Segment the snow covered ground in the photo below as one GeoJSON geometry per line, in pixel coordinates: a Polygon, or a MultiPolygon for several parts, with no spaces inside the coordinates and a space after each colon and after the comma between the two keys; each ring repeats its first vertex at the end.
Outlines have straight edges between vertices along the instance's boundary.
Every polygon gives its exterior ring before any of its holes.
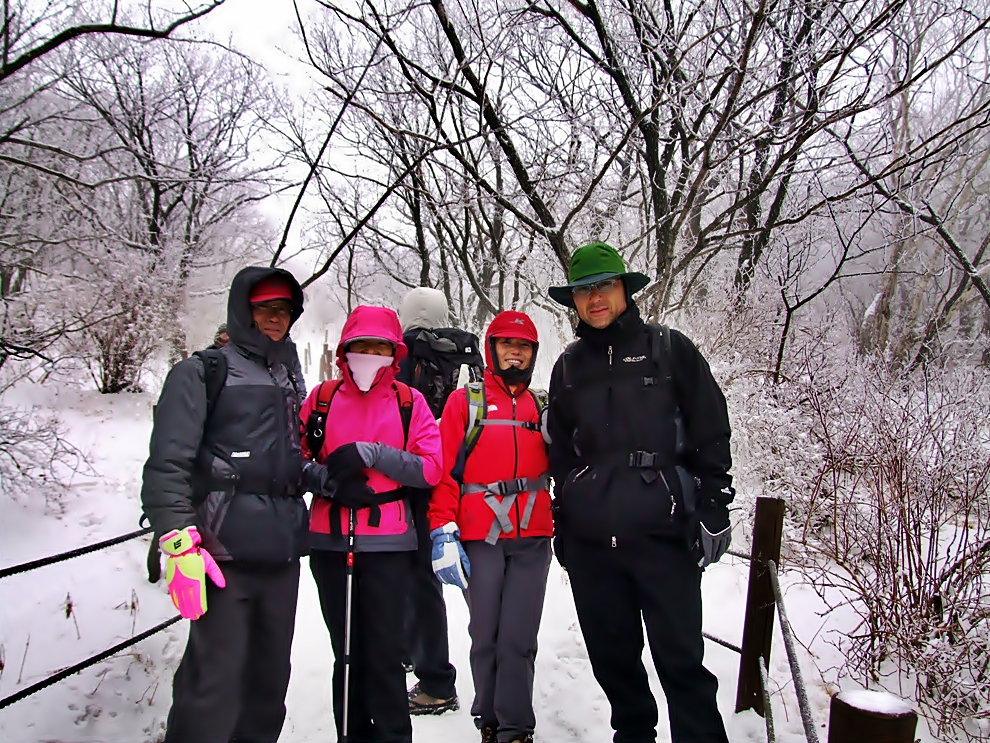
{"type": "MultiPolygon", "coordinates": [[[[0,581],[0,698],[171,617],[175,613],[162,585],[150,585],[145,578],[146,538],[0,581]]],[[[94,475],[76,477],[58,513],[46,506],[43,495],[15,501],[0,495],[0,566],[7,566],[116,536],[137,528],[141,468],[147,449],[153,399],[150,395],[101,396],[93,392],[51,386],[18,390],[23,405],[42,411],[57,410],[73,443],[90,454],[94,475]]],[[[115,657],[0,711],[0,740],[9,743],[135,743],[155,740],[161,733],[169,705],[171,676],[183,649],[188,622],[182,622],[115,657]]],[[[608,704],[592,676],[565,574],[553,563],[541,630],[535,687],[538,742],[611,741],[608,704]]],[[[329,701],[331,650],[312,582],[304,564],[285,728],[280,740],[286,743],[334,740],[329,701]]],[[[829,701],[825,679],[841,660],[827,638],[814,592],[784,576],[789,616],[802,643],[802,668],[823,741],[829,701]]],[[[467,608],[456,589],[446,588],[453,661],[459,672],[457,687],[463,708],[439,717],[413,718],[416,740],[477,740],[468,710],[473,693],[468,664],[467,608]]],[[[749,564],[730,557],[707,571],[704,580],[706,632],[739,645],[749,564]]],[[[719,704],[732,742],[766,740],[764,721],[752,712],[732,715],[739,658],[731,651],[707,642],[707,664],[720,678],[719,704]]],[[[776,689],[773,701],[778,740],[788,743],[805,740],[778,627],[769,675],[776,689]]],[[[647,663],[661,706],[660,741],[669,740],[663,697],[647,653],[647,663]]],[[[919,729],[922,743],[936,740],[919,729]]]]}

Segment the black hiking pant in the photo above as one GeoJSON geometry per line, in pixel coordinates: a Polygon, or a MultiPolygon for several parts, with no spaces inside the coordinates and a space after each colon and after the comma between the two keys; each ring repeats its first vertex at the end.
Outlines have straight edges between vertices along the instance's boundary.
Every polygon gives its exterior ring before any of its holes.
{"type": "Polygon", "coordinates": [[[503,743],[522,738],[535,730],[536,719],[533,707],[533,691],[537,640],[544,602],[551,555],[550,539],[546,537],[520,538],[499,538],[495,546],[479,540],[461,543],[471,563],[471,572],[466,593],[470,612],[469,632],[471,639],[470,659],[475,691],[471,712],[479,726],[496,728],[498,742],[503,743]]]}
{"type": "MultiPolygon", "coordinates": [[[[412,730],[402,660],[404,640],[403,627],[413,552],[360,552],[355,554],[350,651],[348,743],[412,743],[412,730]]],[[[344,699],[344,657],[346,622],[346,553],[315,550],[310,555],[310,565],[317,586],[323,617],[330,633],[334,657],[332,684],[332,702],[338,741],[342,738],[344,699]]]]}
{"type": "Polygon", "coordinates": [[[435,576],[432,566],[432,542],[429,536],[430,529],[427,518],[428,496],[413,498],[414,518],[417,533],[418,547],[412,569],[405,627],[407,657],[414,667],[421,691],[430,696],[446,700],[455,695],[456,670],[449,660],[448,625],[442,585],[435,576]]]}
{"type": "Polygon", "coordinates": [[[667,700],[672,743],[727,743],[726,732],[716,704],[717,678],[703,666],[701,575],[694,556],[678,542],[648,537],[614,547],[576,540],[565,534],[568,572],[579,620],[595,676],[610,702],[614,743],[652,743],[656,737],[658,710],[642,659],[644,640],[642,629],[644,622],[654,663],[667,700]]]}
{"type": "Polygon", "coordinates": [[[191,623],[187,645],[173,680],[173,703],[168,715],[164,743],[276,743],[282,728],[286,712],[284,703],[290,674],[290,654],[294,629],[299,577],[299,562],[280,567],[248,568],[220,562],[227,586],[221,590],[207,579],[207,613],[191,623]]]}

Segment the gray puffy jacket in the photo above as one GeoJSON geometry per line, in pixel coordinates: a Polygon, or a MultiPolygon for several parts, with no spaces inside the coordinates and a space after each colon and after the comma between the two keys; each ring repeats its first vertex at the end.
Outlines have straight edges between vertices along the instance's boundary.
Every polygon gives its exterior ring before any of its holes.
{"type": "Polygon", "coordinates": [[[290,374],[297,357],[290,341],[273,342],[253,326],[248,298],[254,284],[275,273],[289,280],[293,287],[293,324],[302,312],[303,296],[298,283],[287,271],[253,266],[240,271],[232,282],[228,302],[228,332],[231,342],[219,352],[227,359],[227,380],[208,419],[204,364],[195,356],[175,364],[167,377],[158,402],[148,459],[143,471],[142,504],[157,536],[195,524],[203,538],[203,545],[216,559],[263,565],[291,562],[307,551],[308,516],[300,488],[301,459],[298,392],[290,374]]]}

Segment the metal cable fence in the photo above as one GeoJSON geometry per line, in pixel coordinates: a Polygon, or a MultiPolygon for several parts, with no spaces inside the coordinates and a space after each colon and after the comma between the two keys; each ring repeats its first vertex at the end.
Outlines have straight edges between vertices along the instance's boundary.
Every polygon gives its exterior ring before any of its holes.
{"type": "MultiPolygon", "coordinates": [[[[162,631],[179,621],[181,616],[177,615],[143,632],[133,636],[82,661],[50,675],[42,680],[0,699],[0,710],[26,698],[70,676],[107,659],[125,649],[162,631]]],[[[0,570],[0,579],[37,569],[114,546],[145,535],[151,532],[152,528],[144,528],[94,544],[23,563],[0,570]]]]}

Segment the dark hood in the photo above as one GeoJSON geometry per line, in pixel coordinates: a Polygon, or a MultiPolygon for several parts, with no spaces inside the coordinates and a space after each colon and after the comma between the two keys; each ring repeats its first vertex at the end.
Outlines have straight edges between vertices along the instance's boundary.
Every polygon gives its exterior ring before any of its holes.
{"type": "Polygon", "coordinates": [[[227,331],[230,343],[267,360],[289,361],[287,354],[291,350],[288,341],[288,331],[283,339],[277,342],[273,341],[256,328],[253,323],[249,300],[252,288],[260,281],[272,276],[278,276],[289,282],[292,288],[292,313],[289,330],[302,313],[304,301],[302,288],[292,274],[283,269],[258,266],[250,266],[239,271],[232,281],[228,296],[227,319],[227,331]]]}

